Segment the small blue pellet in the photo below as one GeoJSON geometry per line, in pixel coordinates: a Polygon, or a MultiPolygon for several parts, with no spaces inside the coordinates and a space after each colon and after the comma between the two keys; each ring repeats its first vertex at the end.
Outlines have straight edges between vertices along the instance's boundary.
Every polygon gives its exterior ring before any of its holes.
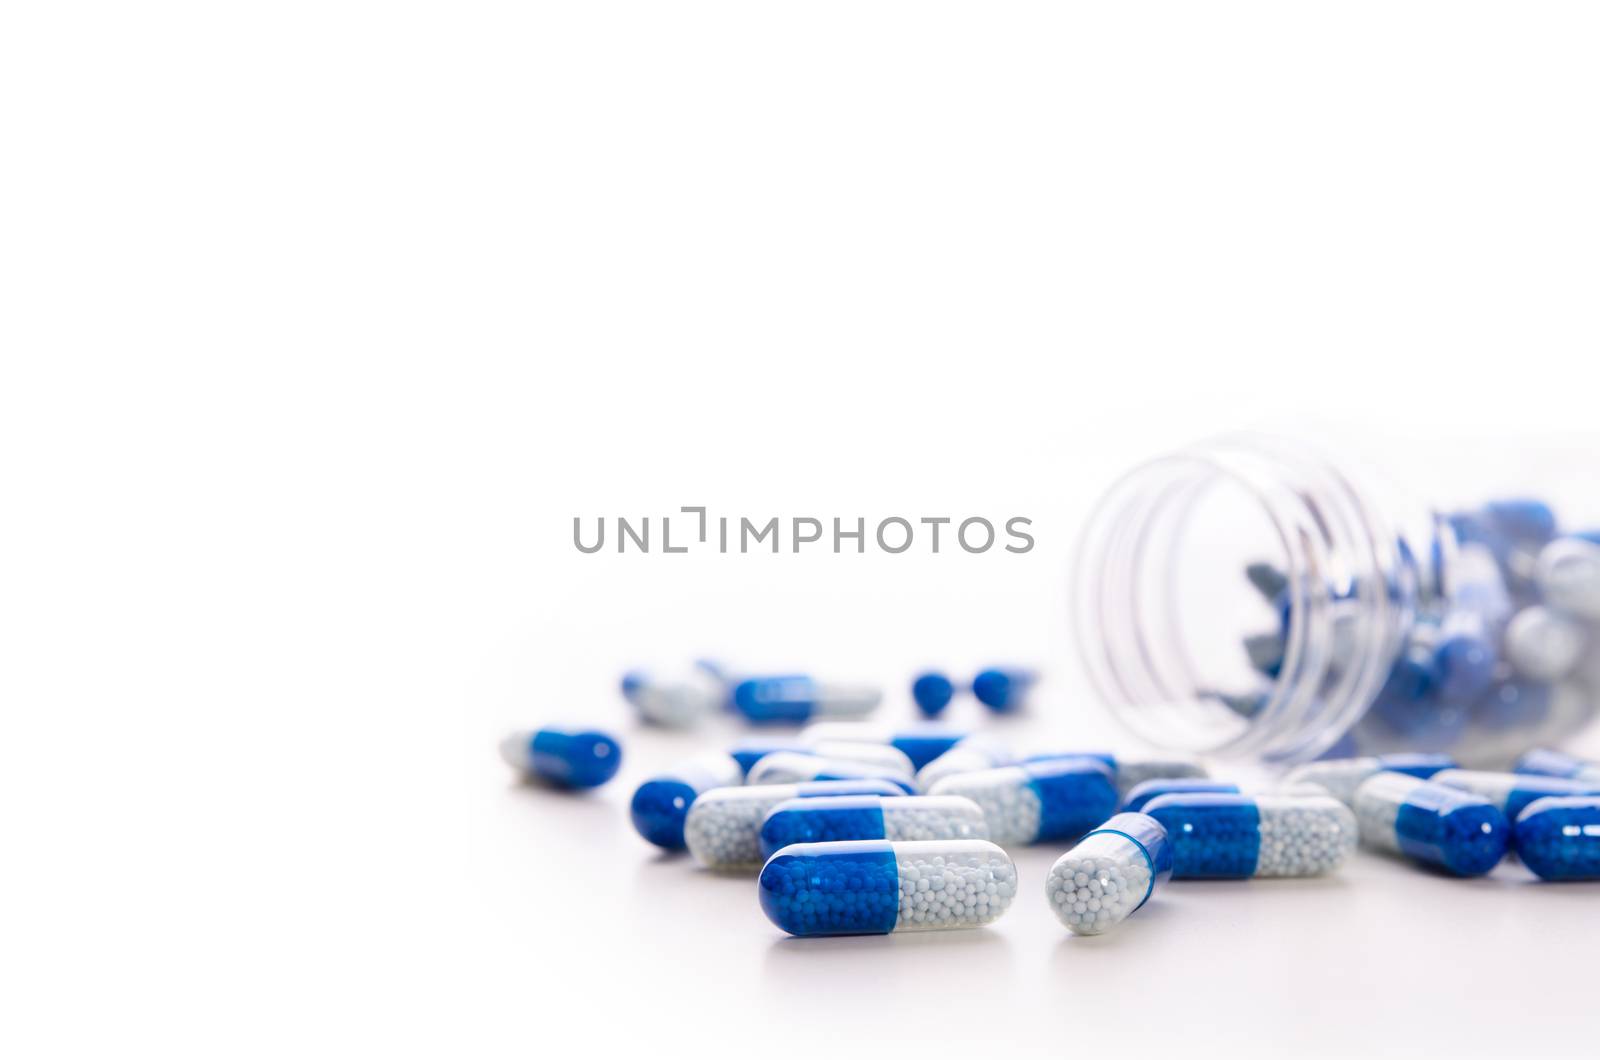
{"type": "Polygon", "coordinates": [[[1527,806],[1515,821],[1516,848],[1523,863],[1540,878],[1549,881],[1600,880],[1600,797],[1590,796],[1545,797],[1527,806]]]}
{"type": "Polygon", "coordinates": [[[939,716],[952,700],[954,693],[954,685],[946,675],[935,671],[930,671],[917,675],[912,684],[912,697],[919,711],[925,716],[931,718],[939,716]]]}
{"type": "Polygon", "coordinates": [[[503,741],[500,748],[503,759],[524,776],[535,777],[557,786],[576,789],[593,788],[605,783],[618,773],[622,757],[621,744],[613,737],[599,730],[547,727],[535,731],[513,733],[503,741]]]}
{"type": "Polygon", "coordinates": [[[1119,813],[1142,812],[1150,801],[1163,795],[1176,794],[1238,794],[1240,789],[1234,783],[1198,778],[1159,778],[1140,783],[1131,789],[1124,799],[1119,813]]]}
{"type": "Polygon", "coordinates": [[[982,671],[973,679],[972,689],[976,698],[994,713],[1012,713],[1022,708],[1029,692],[1038,677],[1033,671],[1013,668],[990,668],[982,671]]]}

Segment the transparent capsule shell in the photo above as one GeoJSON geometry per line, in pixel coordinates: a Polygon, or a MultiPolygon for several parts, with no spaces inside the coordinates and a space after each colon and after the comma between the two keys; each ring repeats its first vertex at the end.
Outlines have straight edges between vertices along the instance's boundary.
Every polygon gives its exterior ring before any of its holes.
{"type": "Polygon", "coordinates": [[[1357,823],[1350,809],[1330,796],[1202,794],[1160,796],[1146,804],[1144,812],[1164,825],[1172,850],[1174,879],[1231,879],[1317,876],[1340,870],[1358,843],[1357,823]]]}
{"type": "Polygon", "coordinates": [[[1009,856],[995,844],[977,839],[898,843],[877,840],[793,845],[777,851],[761,869],[758,889],[762,909],[774,924],[792,936],[809,937],[976,928],[993,922],[1005,912],[1016,896],[1017,872],[1009,856]]]}
{"type": "Polygon", "coordinates": [[[1516,848],[1523,864],[1539,878],[1548,881],[1600,880],[1600,796],[1553,796],[1537,800],[1525,808],[1517,818],[1514,827],[1516,848]]]}
{"type": "Polygon", "coordinates": [[[706,752],[686,760],[670,770],[648,779],[637,788],[630,804],[630,816],[637,831],[649,842],[668,850],[680,850],[685,848],[684,827],[691,806],[702,793],[719,788],[740,785],[745,778],[737,759],[723,752],[706,752]]]}
{"type": "Polygon", "coordinates": [[[827,780],[854,779],[881,779],[891,781],[909,793],[913,790],[908,768],[886,768],[848,759],[823,756],[806,752],[776,752],[761,759],[751,768],[746,778],[748,783],[765,785],[827,780]]]}
{"type": "Polygon", "coordinates": [[[1083,838],[1054,864],[1046,877],[1045,896],[1051,909],[1066,929],[1078,935],[1097,935],[1112,929],[1143,906],[1172,872],[1172,852],[1165,828],[1155,819],[1142,813],[1119,813],[1083,838]]]}
{"type": "Polygon", "coordinates": [[[1362,842],[1369,847],[1408,857],[1465,878],[1489,872],[1507,853],[1511,830],[1503,813],[1488,800],[1471,793],[1404,774],[1382,771],[1368,778],[1356,791],[1354,805],[1362,842]]]}
{"type": "Polygon", "coordinates": [[[879,779],[819,781],[789,784],[726,787],[708,791],[692,802],[683,828],[687,849],[700,864],[717,871],[735,871],[759,868],[765,858],[760,845],[761,827],[767,815],[774,807],[792,800],[844,795],[875,795],[898,797],[904,794],[900,785],[879,779]]]}
{"type": "Polygon", "coordinates": [[[780,848],[801,843],[878,839],[899,842],[990,838],[982,810],[969,799],[947,796],[908,796],[885,798],[875,795],[842,795],[822,798],[793,799],[777,805],[768,814],[760,829],[761,853],[768,858],[780,848]]]}
{"type": "Polygon", "coordinates": [[[1079,837],[1113,814],[1119,801],[1110,768],[1094,758],[1049,760],[949,776],[935,784],[929,794],[965,796],[979,805],[989,826],[991,839],[999,844],[1027,843],[1079,837]]]}

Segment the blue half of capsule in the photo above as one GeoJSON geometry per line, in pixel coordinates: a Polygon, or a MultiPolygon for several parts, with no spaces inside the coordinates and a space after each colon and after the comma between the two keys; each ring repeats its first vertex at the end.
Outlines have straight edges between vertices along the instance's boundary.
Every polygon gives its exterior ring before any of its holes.
{"type": "Polygon", "coordinates": [[[743,773],[739,763],[730,755],[713,753],[698,756],[667,772],[648,779],[636,789],[630,805],[630,816],[638,833],[651,843],[668,850],[685,849],[684,824],[690,807],[698,796],[709,789],[742,784],[743,773]]]}
{"type": "Polygon", "coordinates": [[[1527,752],[1517,763],[1513,770],[1518,773],[1590,780],[1600,780],[1600,762],[1592,762],[1558,751],[1547,749],[1538,749],[1527,752]]]}
{"type": "Polygon", "coordinates": [[[597,730],[548,727],[529,733],[512,734],[502,745],[502,755],[508,763],[526,775],[535,776],[557,786],[576,789],[594,788],[608,781],[619,771],[622,757],[621,745],[613,736],[597,730]]]}
{"type": "Polygon", "coordinates": [[[1529,869],[1542,879],[1551,881],[1600,880],[1600,797],[1590,796],[1545,797],[1527,806],[1517,818],[1514,830],[1519,857],[1529,869]]]}
{"type": "Polygon", "coordinates": [[[880,840],[803,845],[780,851],[765,864],[759,878],[759,897],[764,912],[778,927],[792,935],[806,936],[891,933],[897,924],[900,889],[898,867],[891,843],[880,840]]]}
{"type": "Polygon", "coordinates": [[[889,741],[890,745],[905,754],[917,771],[952,748],[966,736],[966,732],[906,730],[894,733],[889,741]]]}
{"type": "Polygon", "coordinates": [[[1034,842],[1078,837],[1113,814],[1117,801],[1114,768],[1093,755],[1073,759],[1060,759],[1024,763],[1020,768],[1028,775],[1028,786],[1038,795],[1041,805],[1041,818],[1034,842]]]}
{"type": "Polygon", "coordinates": [[[1401,773],[1426,780],[1442,770],[1457,768],[1456,760],[1447,754],[1418,752],[1416,753],[1396,753],[1377,756],[1378,769],[1384,771],[1401,773]]]}
{"type": "Polygon", "coordinates": [[[990,668],[982,671],[974,677],[972,687],[975,697],[991,710],[997,713],[1008,713],[1020,709],[1024,703],[1030,688],[1036,680],[1036,674],[1030,670],[1006,668],[990,668]]]}
{"type": "Polygon", "coordinates": [[[1140,813],[1151,800],[1164,795],[1181,794],[1238,794],[1240,789],[1234,783],[1198,778],[1159,778],[1141,782],[1129,791],[1120,808],[1120,813],[1140,813]]]}
{"type": "Polygon", "coordinates": [[[1176,878],[1242,879],[1255,876],[1260,848],[1260,811],[1254,799],[1243,795],[1219,793],[1201,795],[1168,795],[1146,803],[1145,812],[1165,828],[1172,851],[1172,875],[1176,878]]]}
{"type": "Polygon", "coordinates": [[[937,717],[947,707],[954,695],[954,684],[945,674],[934,671],[929,671],[918,675],[913,681],[911,690],[914,701],[920,712],[927,717],[937,717]]]}
{"type": "Polygon", "coordinates": [[[1485,874],[1502,860],[1507,850],[1510,835],[1507,821],[1499,809],[1480,797],[1441,785],[1424,783],[1411,790],[1399,808],[1394,827],[1400,851],[1414,858],[1441,866],[1457,875],[1470,877],[1485,874]]]}
{"type": "Polygon", "coordinates": [[[1519,542],[1543,543],[1552,539],[1556,534],[1557,522],[1554,512],[1545,502],[1532,498],[1516,498],[1489,502],[1485,507],[1485,513],[1497,531],[1519,542]]]}

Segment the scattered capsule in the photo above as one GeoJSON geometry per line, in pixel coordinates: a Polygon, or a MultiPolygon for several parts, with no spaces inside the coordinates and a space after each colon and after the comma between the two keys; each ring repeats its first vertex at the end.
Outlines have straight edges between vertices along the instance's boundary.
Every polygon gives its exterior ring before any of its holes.
{"type": "Polygon", "coordinates": [[[1578,664],[1589,645],[1589,633],[1582,624],[1547,607],[1533,606],[1522,609],[1516,614],[1505,629],[1504,642],[1507,657],[1519,674],[1536,681],[1554,682],[1566,677],[1578,664]]]}
{"type": "Polygon", "coordinates": [[[1600,799],[1591,795],[1542,798],[1527,806],[1517,818],[1514,827],[1516,848],[1523,863],[1540,878],[1549,881],[1600,880],[1600,799]]]}
{"type": "Polygon", "coordinates": [[[1144,812],[1164,825],[1172,848],[1173,878],[1239,879],[1257,877],[1299,877],[1326,874],[1339,869],[1357,845],[1357,823],[1350,809],[1330,796],[1212,794],[1165,795],[1147,802],[1144,812]]]}
{"type": "MultiPolygon", "coordinates": [[[[1235,783],[1199,778],[1159,778],[1139,783],[1129,790],[1123,799],[1120,809],[1120,813],[1141,812],[1152,799],[1168,794],[1238,794],[1240,790],[1235,783]]],[[[1319,787],[1315,793],[1326,794],[1319,787]]]]}
{"type": "Polygon", "coordinates": [[[1433,648],[1433,668],[1436,674],[1436,688],[1441,699],[1455,703],[1471,702],[1483,693],[1492,681],[1498,661],[1498,654],[1492,640],[1479,628],[1469,629],[1463,623],[1459,628],[1445,631],[1433,648]]]}
{"type": "Polygon", "coordinates": [[[765,864],[759,878],[760,903],[768,918],[787,934],[804,937],[973,928],[992,923],[1008,908],[1016,894],[1017,874],[1010,857],[994,843],[978,840],[949,840],[899,843],[876,840],[795,845],[778,850],[765,864]]]}
{"type": "Polygon", "coordinates": [[[904,796],[903,789],[885,779],[819,781],[791,784],[745,786],[721,788],[705,792],[691,804],[684,826],[684,834],[688,851],[702,864],[715,870],[756,869],[764,862],[759,839],[764,818],[773,808],[790,800],[845,795],[904,796]]]}
{"type": "Polygon", "coordinates": [[[1491,802],[1511,821],[1515,821],[1524,808],[1538,799],[1553,796],[1577,796],[1600,795],[1600,781],[1589,782],[1573,779],[1526,774],[1450,769],[1433,775],[1432,782],[1473,793],[1491,802]]]}
{"type": "Polygon", "coordinates": [[[905,796],[886,799],[876,795],[844,795],[824,798],[796,799],[781,804],[770,811],[761,827],[760,840],[762,856],[769,857],[782,847],[803,843],[882,839],[894,842],[990,838],[982,810],[969,799],[946,796],[905,796]]]}
{"type": "Polygon", "coordinates": [[[1380,771],[1391,771],[1425,779],[1442,770],[1456,767],[1455,761],[1445,754],[1394,754],[1392,755],[1318,760],[1296,767],[1284,777],[1284,784],[1312,783],[1320,786],[1341,803],[1352,806],[1356,789],[1366,780],[1380,771]]]}
{"type": "Polygon", "coordinates": [[[982,671],[974,677],[972,684],[973,693],[978,700],[995,713],[1010,713],[1020,710],[1024,705],[1030,690],[1038,676],[1031,670],[1012,668],[990,668],[982,671]]]}
{"type": "Polygon", "coordinates": [[[821,722],[806,727],[800,735],[801,743],[812,744],[836,741],[886,744],[906,755],[914,769],[918,770],[949,750],[967,736],[965,732],[937,727],[913,727],[898,729],[888,725],[871,722],[821,722]]]}
{"type": "Polygon", "coordinates": [[[668,728],[688,728],[718,709],[727,697],[726,687],[711,670],[697,665],[682,676],[665,676],[642,670],[630,670],[621,679],[621,690],[624,698],[645,721],[668,728]]]}
{"type": "Polygon", "coordinates": [[[743,771],[733,756],[718,752],[706,752],[691,758],[669,771],[646,780],[635,790],[630,809],[632,822],[640,835],[653,844],[669,850],[680,850],[685,847],[684,824],[691,806],[700,795],[712,789],[739,785],[743,778],[743,771]]]}
{"type": "Polygon", "coordinates": [[[950,776],[936,783],[929,793],[935,795],[960,795],[971,799],[981,807],[994,842],[1006,844],[1077,838],[1113,814],[1118,800],[1111,769],[1096,759],[1080,758],[1035,762],[950,776]]]}
{"type": "Polygon", "coordinates": [[[806,675],[746,679],[736,686],[733,693],[734,706],[752,723],[802,723],[820,717],[859,717],[869,713],[877,707],[882,697],[881,690],[869,686],[819,683],[806,675]]]}
{"type": "Polygon", "coordinates": [[[929,671],[916,675],[911,688],[913,699],[919,711],[925,716],[931,718],[939,716],[952,700],[954,693],[954,685],[945,674],[935,671],[929,671]]]}
{"type": "Polygon", "coordinates": [[[1165,829],[1157,820],[1142,813],[1119,813],[1083,838],[1053,865],[1046,879],[1045,892],[1049,906],[1067,930],[1079,935],[1098,935],[1115,927],[1146,903],[1157,887],[1172,875],[1172,849],[1165,829]]]}
{"type": "Polygon", "coordinates": [[[918,770],[915,778],[917,790],[927,794],[941,779],[961,773],[990,769],[1014,763],[1016,758],[1010,747],[995,737],[980,733],[963,738],[943,754],[918,770]]]}
{"type": "Polygon", "coordinates": [[[912,790],[910,768],[888,768],[843,758],[827,757],[811,753],[777,752],[763,758],[752,767],[746,778],[749,784],[781,784],[828,780],[882,779],[895,784],[909,794],[912,790]]]}
{"type": "Polygon", "coordinates": [[[1600,762],[1593,762],[1550,749],[1536,749],[1525,754],[1515,765],[1514,771],[1521,774],[1542,775],[1600,782],[1600,762]]]}
{"type": "Polygon", "coordinates": [[[756,762],[767,755],[782,751],[802,753],[810,753],[813,748],[802,740],[792,739],[770,739],[754,738],[740,741],[729,750],[729,754],[739,763],[742,770],[747,775],[756,762]]]}
{"type": "Polygon", "coordinates": [[[1353,801],[1362,840],[1366,845],[1442,868],[1458,876],[1468,877],[1486,874],[1506,855],[1511,830],[1504,814],[1488,800],[1468,792],[1399,773],[1379,771],[1358,787],[1353,801]]]}
{"type": "Polygon", "coordinates": [[[500,754],[507,764],[525,777],[535,777],[557,786],[576,789],[592,788],[604,784],[616,774],[621,764],[622,752],[619,742],[608,734],[595,730],[548,727],[537,730],[509,734],[500,744],[500,754]]]}
{"type": "Polygon", "coordinates": [[[1545,603],[1559,611],[1590,621],[1600,621],[1600,542],[1580,537],[1565,537],[1552,542],[1542,549],[1538,558],[1536,579],[1545,603]]]}

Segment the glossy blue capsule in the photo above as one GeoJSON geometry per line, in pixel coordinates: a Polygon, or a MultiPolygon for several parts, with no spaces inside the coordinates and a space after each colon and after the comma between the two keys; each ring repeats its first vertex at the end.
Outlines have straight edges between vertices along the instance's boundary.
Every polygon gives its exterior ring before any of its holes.
{"type": "Polygon", "coordinates": [[[864,716],[876,708],[882,697],[881,690],[868,686],[821,683],[803,674],[746,679],[734,687],[733,696],[734,707],[749,721],[756,724],[786,723],[799,724],[820,718],[835,717],[843,718],[864,716]]]}
{"type": "Polygon", "coordinates": [[[914,770],[919,770],[966,738],[967,732],[936,726],[910,726],[903,728],[868,721],[864,722],[821,722],[805,727],[800,737],[802,743],[813,746],[825,743],[884,743],[907,756],[914,770]]]}
{"type": "Polygon", "coordinates": [[[597,730],[548,727],[530,732],[519,732],[509,735],[500,746],[501,757],[514,769],[526,777],[535,777],[557,786],[576,789],[593,788],[605,783],[618,773],[622,757],[621,745],[613,736],[597,730]]]}
{"type": "Polygon", "coordinates": [[[1536,749],[1525,754],[1517,763],[1514,771],[1518,773],[1568,778],[1600,782],[1600,763],[1578,758],[1559,751],[1547,749],[1536,749]]]}
{"type": "Polygon", "coordinates": [[[972,928],[990,924],[1007,909],[1016,895],[1016,868],[1001,847],[979,840],[897,842],[874,840],[790,845],[777,851],[761,870],[758,887],[761,908],[775,925],[791,935],[806,937],[972,928]]]}
{"type": "Polygon", "coordinates": [[[946,675],[932,670],[918,675],[914,680],[911,688],[913,699],[919,711],[925,716],[932,718],[941,714],[953,698],[954,692],[954,685],[946,675]]]}
{"type": "Polygon", "coordinates": [[[1038,677],[1033,671],[1013,668],[991,668],[981,671],[973,680],[972,689],[976,698],[994,713],[1011,713],[1023,708],[1029,691],[1038,677]]]}
{"type": "Polygon", "coordinates": [[[743,782],[743,771],[732,755],[710,752],[695,757],[664,773],[648,779],[636,789],[630,808],[631,819],[638,833],[651,843],[668,850],[685,849],[684,824],[691,806],[699,795],[715,788],[738,785],[743,782]]]}
{"type": "Polygon", "coordinates": [[[1504,814],[1490,801],[1472,793],[1395,772],[1379,772],[1362,783],[1355,793],[1354,806],[1362,841],[1369,846],[1400,854],[1466,878],[1485,874],[1504,858],[1510,841],[1510,826],[1504,814]]]}
{"type": "Polygon", "coordinates": [[[1519,856],[1524,864],[1540,878],[1549,881],[1600,880],[1600,796],[1566,796],[1540,799],[1526,807],[1515,821],[1515,840],[1519,856]]]}
{"type": "Polygon", "coordinates": [[[981,807],[994,841],[1002,844],[1038,842],[1079,837],[1112,815],[1119,800],[1111,769],[1098,759],[1078,758],[1037,762],[948,776],[933,785],[929,794],[964,796],[981,807]]]}
{"type": "Polygon", "coordinates": [[[1163,795],[1186,794],[1238,794],[1240,789],[1233,783],[1200,778],[1160,778],[1138,783],[1125,795],[1119,813],[1142,812],[1150,801],[1163,795]]]}
{"type": "Polygon", "coordinates": [[[1356,821],[1349,809],[1328,795],[1258,795],[1201,793],[1164,795],[1150,800],[1143,811],[1163,825],[1172,846],[1173,878],[1232,879],[1321,875],[1339,869],[1355,848],[1358,837],[1356,821]]]}
{"type": "Polygon", "coordinates": [[[777,805],[767,815],[761,827],[760,840],[763,857],[769,857],[783,847],[799,843],[884,839],[890,842],[990,838],[983,813],[977,805],[964,797],[908,796],[885,798],[878,795],[840,795],[821,798],[796,798],[777,805]]]}

